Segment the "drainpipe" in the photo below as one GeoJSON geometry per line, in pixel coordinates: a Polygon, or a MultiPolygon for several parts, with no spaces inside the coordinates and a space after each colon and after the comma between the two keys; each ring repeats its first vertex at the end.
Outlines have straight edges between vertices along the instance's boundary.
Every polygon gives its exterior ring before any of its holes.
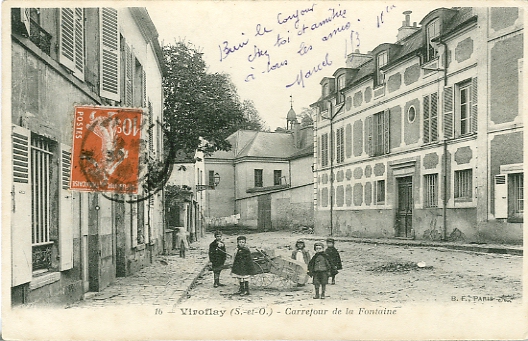
{"type": "Polygon", "coordinates": [[[446,241],[447,239],[447,184],[447,139],[444,139],[443,147],[443,155],[444,153],[443,162],[443,240],[446,241]]]}
{"type": "Polygon", "coordinates": [[[333,236],[333,190],[334,174],[333,165],[334,153],[333,130],[333,120],[341,110],[344,106],[344,104],[334,113],[332,113],[333,107],[331,101],[330,104],[330,235],[333,236]]]}

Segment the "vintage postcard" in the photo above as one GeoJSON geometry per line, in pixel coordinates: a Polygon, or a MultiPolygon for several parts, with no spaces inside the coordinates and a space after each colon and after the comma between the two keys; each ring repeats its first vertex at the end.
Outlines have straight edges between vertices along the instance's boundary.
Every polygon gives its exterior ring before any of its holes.
{"type": "Polygon", "coordinates": [[[517,1],[6,1],[2,3],[2,337],[8,340],[223,340],[240,339],[321,340],[528,339],[524,214],[525,118],[524,71],[526,5],[517,1]]]}

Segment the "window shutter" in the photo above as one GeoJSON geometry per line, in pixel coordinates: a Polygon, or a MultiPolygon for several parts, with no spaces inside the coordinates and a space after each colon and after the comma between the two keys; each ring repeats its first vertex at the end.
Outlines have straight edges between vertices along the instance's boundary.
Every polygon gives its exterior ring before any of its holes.
{"type": "Polygon", "coordinates": [[[132,64],[134,59],[131,48],[127,45],[125,45],[126,62],[125,69],[125,105],[131,107],[133,103],[133,71],[134,69],[132,64]]]}
{"type": "Polygon", "coordinates": [[[73,204],[72,193],[69,189],[71,166],[71,147],[61,144],[60,164],[61,168],[60,172],[61,176],[60,181],[60,212],[59,239],[60,271],[68,270],[73,268],[73,204]]]}
{"type": "Polygon", "coordinates": [[[75,24],[74,13],[74,9],[70,8],[60,8],[60,28],[59,35],[60,33],[59,52],[59,62],[71,70],[75,70],[75,51],[74,47],[75,45],[75,41],[74,37],[75,33],[74,28],[75,24]]]}
{"type": "Polygon", "coordinates": [[[321,165],[322,158],[321,143],[321,138],[319,135],[317,138],[317,161],[318,165],[321,165]]]}
{"type": "Polygon", "coordinates": [[[148,112],[149,132],[149,149],[150,153],[154,153],[154,138],[155,138],[154,134],[155,132],[153,122],[153,113],[152,104],[149,100],[148,103],[148,112]]]}
{"type": "Polygon", "coordinates": [[[101,39],[100,48],[100,96],[113,100],[118,101],[120,100],[119,78],[119,42],[118,19],[118,15],[117,10],[110,8],[100,8],[100,35],[101,39]]]}
{"type": "Polygon", "coordinates": [[[142,97],[143,103],[143,107],[146,107],[147,105],[147,93],[146,88],[147,90],[146,79],[146,73],[143,69],[142,76],[142,84],[143,88],[142,90],[143,94],[142,97]]]}
{"type": "Polygon", "coordinates": [[[84,79],[84,13],[82,8],[75,8],[74,34],[74,47],[75,57],[74,55],[75,64],[74,75],[78,78],[82,80],[84,79]]]}
{"type": "Polygon", "coordinates": [[[384,130],[383,131],[384,153],[386,154],[390,153],[390,110],[385,110],[384,114],[383,115],[383,126],[384,130]]]}
{"type": "Polygon", "coordinates": [[[11,285],[16,286],[25,283],[30,282],[32,278],[32,241],[31,202],[30,165],[29,149],[30,141],[30,130],[17,126],[12,126],[12,162],[13,172],[12,199],[11,206],[12,211],[11,234],[12,272],[11,285]]]}
{"type": "Polygon", "coordinates": [[[430,109],[429,102],[429,96],[424,96],[423,99],[423,118],[424,116],[423,123],[423,142],[425,143],[429,143],[430,129],[430,112],[429,107],[430,109]]]}
{"type": "Polygon", "coordinates": [[[472,98],[471,119],[471,131],[473,132],[477,132],[478,120],[478,112],[477,108],[478,102],[477,79],[476,77],[472,79],[472,98]]]}
{"type": "Polygon", "coordinates": [[[430,121],[430,141],[437,141],[438,139],[438,93],[431,94],[430,121]]]}
{"type": "Polygon", "coordinates": [[[508,218],[508,199],[507,180],[507,176],[503,174],[495,175],[495,186],[494,190],[495,190],[494,196],[495,200],[494,199],[495,211],[495,218],[499,219],[500,218],[508,218]]]}
{"type": "Polygon", "coordinates": [[[372,132],[373,128],[372,123],[372,115],[367,117],[365,122],[367,135],[367,140],[365,144],[365,148],[367,153],[369,156],[373,156],[374,154],[372,136],[372,132]]]}
{"type": "Polygon", "coordinates": [[[443,100],[444,110],[443,122],[444,128],[444,138],[448,139],[452,139],[454,137],[453,128],[453,114],[454,116],[453,107],[453,87],[446,87],[444,90],[444,102],[443,100]]]}
{"type": "Polygon", "coordinates": [[[31,35],[30,30],[31,23],[30,22],[30,8],[20,8],[21,22],[24,24],[28,38],[31,35]]]}

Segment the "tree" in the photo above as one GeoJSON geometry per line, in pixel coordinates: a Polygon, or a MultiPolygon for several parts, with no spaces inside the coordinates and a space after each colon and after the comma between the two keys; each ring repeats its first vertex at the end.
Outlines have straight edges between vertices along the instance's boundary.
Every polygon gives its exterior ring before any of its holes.
{"type": "Polygon", "coordinates": [[[262,131],[269,131],[269,129],[266,125],[266,123],[260,116],[252,100],[244,100],[242,104],[242,108],[245,122],[240,125],[239,129],[251,130],[262,131]]]}
{"type": "Polygon", "coordinates": [[[163,47],[163,52],[167,74],[163,77],[164,101],[164,126],[166,133],[166,145],[173,154],[168,157],[173,160],[176,150],[182,150],[188,154],[198,149],[208,154],[218,150],[230,150],[230,144],[225,139],[245,122],[244,111],[235,87],[228,75],[217,73],[209,74],[201,53],[189,43],[180,41],[163,47]]]}

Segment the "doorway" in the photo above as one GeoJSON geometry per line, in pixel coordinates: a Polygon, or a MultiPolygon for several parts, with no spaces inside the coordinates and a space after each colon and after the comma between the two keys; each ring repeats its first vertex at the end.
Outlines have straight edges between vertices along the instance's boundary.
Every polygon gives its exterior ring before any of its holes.
{"type": "Polygon", "coordinates": [[[398,200],[395,225],[396,229],[396,237],[408,238],[412,237],[411,233],[412,225],[413,201],[412,175],[407,177],[397,178],[397,191],[398,195],[397,200],[398,200]]]}

